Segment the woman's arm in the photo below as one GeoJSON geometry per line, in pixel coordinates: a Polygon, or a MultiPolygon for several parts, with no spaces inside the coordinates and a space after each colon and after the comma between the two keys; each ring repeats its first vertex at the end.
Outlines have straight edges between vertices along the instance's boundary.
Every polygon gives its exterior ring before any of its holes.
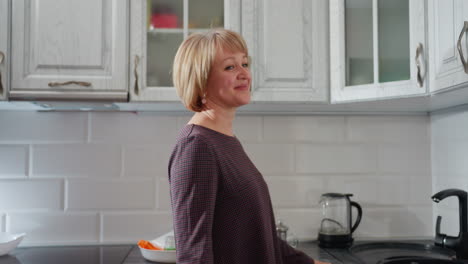
{"type": "Polygon", "coordinates": [[[210,148],[203,138],[192,136],[179,141],[171,157],[169,165],[169,176],[174,228],[176,244],[177,260],[177,264],[213,264],[212,230],[214,209],[216,198],[218,179],[216,164],[210,148]]]}
{"type": "Polygon", "coordinates": [[[297,263],[306,264],[329,264],[331,263],[324,262],[318,261],[320,260],[315,260],[311,258],[304,253],[291,247],[287,242],[279,238],[278,239],[278,240],[280,244],[281,252],[282,250],[283,262],[286,264],[290,263],[293,264],[299,264],[297,263]]]}

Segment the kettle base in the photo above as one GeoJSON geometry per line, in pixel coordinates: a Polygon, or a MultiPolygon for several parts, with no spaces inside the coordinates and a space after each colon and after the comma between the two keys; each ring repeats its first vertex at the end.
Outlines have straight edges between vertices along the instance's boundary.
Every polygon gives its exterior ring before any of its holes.
{"type": "Polygon", "coordinates": [[[353,242],[353,239],[351,235],[328,235],[320,233],[319,233],[318,237],[319,247],[326,248],[347,248],[351,246],[353,242]]]}

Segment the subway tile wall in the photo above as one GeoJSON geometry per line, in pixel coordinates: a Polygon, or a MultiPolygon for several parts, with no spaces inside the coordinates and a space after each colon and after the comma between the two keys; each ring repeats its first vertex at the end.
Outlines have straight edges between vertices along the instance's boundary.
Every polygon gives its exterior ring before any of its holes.
{"type": "MultiPolygon", "coordinates": [[[[433,187],[434,193],[449,188],[456,188],[468,191],[468,107],[462,107],[451,111],[447,111],[431,115],[431,132],[432,163],[433,187]]],[[[450,197],[443,200],[439,204],[433,203],[433,219],[436,219],[437,215],[442,216],[441,228],[441,232],[451,236],[457,236],[459,232],[459,223],[458,200],[454,197],[450,197]]]]}
{"type": "MultiPolygon", "coordinates": [[[[0,117],[0,230],[28,233],[22,245],[41,245],[134,243],[140,239],[152,239],[170,230],[172,225],[167,170],[167,162],[178,131],[191,117],[143,113],[44,113],[21,111],[2,111],[0,117]]],[[[269,186],[276,216],[288,225],[293,233],[302,240],[316,239],[321,213],[318,203],[321,192],[345,192],[354,194],[354,200],[363,205],[364,217],[354,236],[365,238],[408,238],[433,236],[431,168],[429,116],[319,116],[239,116],[235,122],[235,133],[242,142],[248,154],[263,174],[269,186]]]]}

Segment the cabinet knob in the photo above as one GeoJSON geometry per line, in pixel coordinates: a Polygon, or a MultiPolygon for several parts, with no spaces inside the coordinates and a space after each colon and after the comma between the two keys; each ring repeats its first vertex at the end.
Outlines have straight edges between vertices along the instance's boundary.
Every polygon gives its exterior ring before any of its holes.
{"type": "Polygon", "coordinates": [[[417,79],[418,85],[419,87],[423,87],[424,78],[421,72],[421,63],[419,58],[422,56],[423,52],[423,45],[420,43],[419,42],[416,51],[415,62],[417,69],[417,79]]]}
{"type": "MultiPolygon", "coordinates": [[[[4,89],[3,88],[2,77],[2,73],[0,69],[0,96],[4,95],[3,94],[4,89]]],[[[5,55],[1,50],[0,52],[0,66],[3,62],[5,57],[5,55]]]]}
{"type": "Polygon", "coordinates": [[[57,82],[51,82],[47,85],[50,87],[64,86],[69,85],[75,84],[76,85],[88,87],[92,85],[91,84],[90,82],[72,81],[69,81],[65,82],[61,82],[63,83],[57,82]]]}
{"type": "Polygon", "coordinates": [[[467,73],[468,75],[468,66],[467,62],[464,57],[461,42],[462,38],[464,34],[468,29],[468,21],[464,21],[464,26],[461,32],[460,33],[457,44],[457,48],[460,56],[461,61],[463,65],[465,73],[467,73]]]}
{"type": "Polygon", "coordinates": [[[138,67],[140,59],[141,58],[137,55],[135,55],[134,64],[134,75],[135,79],[134,86],[134,92],[138,97],[139,93],[140,89],[139,90],[138,79],[139,78],[138,71],[138,67]]]}

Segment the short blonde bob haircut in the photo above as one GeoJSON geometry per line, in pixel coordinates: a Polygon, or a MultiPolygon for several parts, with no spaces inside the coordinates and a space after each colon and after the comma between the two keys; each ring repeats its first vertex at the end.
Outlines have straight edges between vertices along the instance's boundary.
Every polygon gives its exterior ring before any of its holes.
{"type": "Polygon", "coordinates": [[[232,52],[243,52],[248,56],[247,46],[243,37],[239,34],[233,31],[225,29],[213,29],[207,32],[194,33],[182,42],[175,56],[172,77],[177,93],[185,107],[190,110],[196,112],[200,112],[204,110],[204,106],[202,102],[202,98],[206,93],[206,88],[208,77],[216,55],[216,51],[226,49],[232,52]]]}

